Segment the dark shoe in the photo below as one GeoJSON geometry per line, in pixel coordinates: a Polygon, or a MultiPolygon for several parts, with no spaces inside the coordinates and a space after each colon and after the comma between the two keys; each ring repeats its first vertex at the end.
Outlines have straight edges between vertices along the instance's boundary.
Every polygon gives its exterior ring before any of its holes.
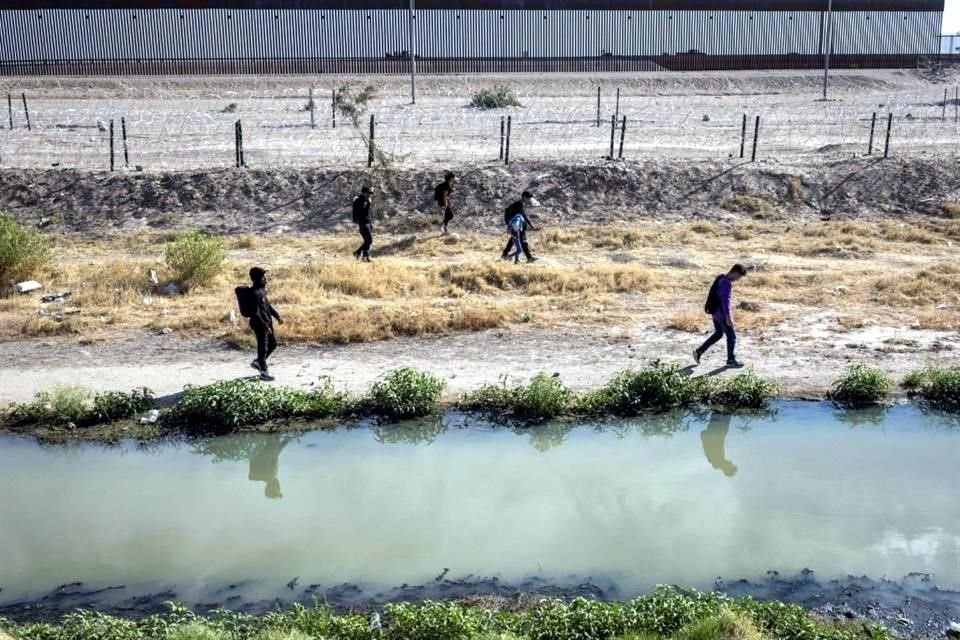
{"type": "Polygon", "coordinates": [[[273,381],[276,379],[267,370],[263,370],[260,375],[260,379],[263,381],[273,381]]]}
{"type": "Polygon", "coordinates": [[[700,365],[701,357],[702,355],[698,349],[693,350],[693,358],[696,365],[700,365]]]}
{"type": "Polygon", "coordinates": [[[363,261],[368,263],[371,262],[371,259],[369,255],[364,255],[362,258],[363,261]]]}
{"type": "Polygon", "coordinates": [[[731,360],[728,360],[726,364],[727,369],[728,368],[742,368],[744,365],[740,362],[735,359],[731,360]]]}
{"type": "Polygon", "coordinates": [[[354,258],[359,260],[361,256],[361,252],[362,251],[358,250],[354,252],[353,253],[354,258]]]}
{"type": "Polygon", "coordinates": [[[529,263],[535,262],[539,259],[536,257],[530,256],[532,257],[528,257],[526,261],[529,263]]]}
{"type": "Polygon", "coordinates": [[[258,359],[254,359],[250,364],[250,366],[259,372],[261,370],[258,359]]]}

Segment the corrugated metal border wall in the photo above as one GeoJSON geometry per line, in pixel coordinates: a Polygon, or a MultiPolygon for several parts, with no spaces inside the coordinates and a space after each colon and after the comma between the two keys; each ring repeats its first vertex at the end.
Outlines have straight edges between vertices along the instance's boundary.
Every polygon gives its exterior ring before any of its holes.
{"type": "MultiPolygon", "coordinates": [[[[408,69],[408,11],[399,10],[301,10],[171,9],[0,10],[0,74],[77,73],[232,73],[236,72],[345,73],[402,73],[408,69]]],[[[820,66],[823,43],[824,13],[817,11],[418,10],[415,17],[415,38],[419,72],[609,70],[763,68],[803,68],[820,66]]],[[[833,13],[835,66],[914,66],[921,57],[938,55],[942,11],[853,11],[833,13]]]]}

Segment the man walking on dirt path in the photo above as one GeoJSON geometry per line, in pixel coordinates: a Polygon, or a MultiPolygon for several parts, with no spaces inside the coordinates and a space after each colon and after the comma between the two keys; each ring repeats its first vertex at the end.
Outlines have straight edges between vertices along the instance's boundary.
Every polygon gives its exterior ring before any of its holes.
{"type": "Polygon", "coordinates": [[[735,264],[728,273],[719,275],[715,278],[709,291],[705,307],[705,312],[711,315],[714,325],[715,331],[700,347],[694,350],[693,355],[695,363],[699,365],[702,355],[725,335],[726,336],[727,356],[726,366],[730,368],[738,368],[743,366],[735,357],[736,336],[732,312],[732,294],[733,284],[746,274],[746,270],[741,264],[735,264]]]}
{"type": "Polygon", "coordinates": [[[533,262],[537,260],[531,253],[526,237],[526,229],[537,230],[526,214],[526,207],[531,206],[534,202],[532,194],[528,191],[523,191],[521,199],[508,206],[504,213],[504,222],[508,232],[511,236],[501,254],[501,259],[509,259],[511,247],[517,246],[517,252],[522,251],[526,258],[527,262],[533,262]],[[520,218],[518,224],[514,224],[516,217],[520,218]]]}
{"type": "Polygon", "coordinates": [[[445,176],[445,180],[435,187],[434,197],[441,210],[442,219],[441,228],[441,234],[445,236],[448,232],[448,225],[454,216],[451,206],[450,201],[452,191],[457,181],[455,174],[448,172],[445,176]]]}
{"type": "Polygon", "coordinates": [[[268,372],[267,359],[276,348],[277,344],[272,321],[275,317],[279,325],[283,325],[283,320],[269,302],[266,292],[267,279],[265,270],[259,267],[252,267],[249,273],[253,285],[251,289],[256,303],[256,311],[250,318],[250,326],[255,334],[257,343],[257,358],[251,362],[251,366],[259,371],[261,380],[272,382],[275,378],[268,372]]]}
{"type": "Polygon", "coordinates": [[[371,187],[365,186],[361,189],[361,194],[353,201],[352,219],[358,226],[363,243],[353,254],[356,259],[362,259],[366,262],[370,262],[370,257],[369,253],[372,243],[372,224],[370,212],[371,204],[371,187]]]}

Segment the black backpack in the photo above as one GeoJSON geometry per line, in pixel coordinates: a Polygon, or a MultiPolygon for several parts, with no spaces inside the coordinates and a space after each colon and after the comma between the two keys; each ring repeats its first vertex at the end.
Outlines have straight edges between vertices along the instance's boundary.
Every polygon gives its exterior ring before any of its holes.
{"type": "Polygon", "coordinates": [[[364,221],[363,219],[364,217],[363,212],[364,206],[361,196],[355,199],[353,204],[352,215],[352,222],[358,224],[364,221]]]}
{"type": "Polygon", "coordinates": [[[706,314],[711,315],[719,308],[721,303],[718,291],[719,280],[724,276],[720,275],[715,278],[709,290],[704,309],[706,314]]]}
{"type": "Polygon", "coordinates": [[[436,186],[434,193],[434,198],[438,204],[443,205],[443,194],[449,190],[448,183],[444,182],[436,186]]]}
{"type": "Polygon", "coordinates": [[[250,318],[256,315],[258,306],[256,295],[252,287],[248,286],[239,286],[234,289],[236,295],[240,312],[243,317],[250,318]]]}

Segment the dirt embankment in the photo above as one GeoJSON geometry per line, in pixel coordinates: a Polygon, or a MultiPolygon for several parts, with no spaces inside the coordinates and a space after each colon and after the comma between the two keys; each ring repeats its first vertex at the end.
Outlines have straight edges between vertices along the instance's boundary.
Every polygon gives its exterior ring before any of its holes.
{"type": "MultiPolygon", "coordinates": [[[[811,160],[803,163],[766,163],[665,161],[604,163],[599,165],[559,164],[526,164],[453,168],[462,178],[454,200],[462,228],[499,227],[501,209],[525,189],[533,190],[544,206],[539,213],[555,224],[589,224],[593,222],[629,222],[652,218],[724,217],[734,214],[767,218],[830,215],[837,217],[894,217],[914,213],[938,215],[945,201],[960,201],[960,162],[955,158],[811,160]]],[[[325,230],[349,221],[349,204],[362,182],[377,184],[376,210],[386,227],[407,231],[419,212],[424,224],[436,212],[430,196],[442,176],[416,171],[305,170],[251,171],[232,170],[165,173],[110,173],[67,170],[0,170],[0,207],[21,220],[68,232],[98,235],[120,230],[198,228],[214,232],[302,231],[325,230]]]]}

